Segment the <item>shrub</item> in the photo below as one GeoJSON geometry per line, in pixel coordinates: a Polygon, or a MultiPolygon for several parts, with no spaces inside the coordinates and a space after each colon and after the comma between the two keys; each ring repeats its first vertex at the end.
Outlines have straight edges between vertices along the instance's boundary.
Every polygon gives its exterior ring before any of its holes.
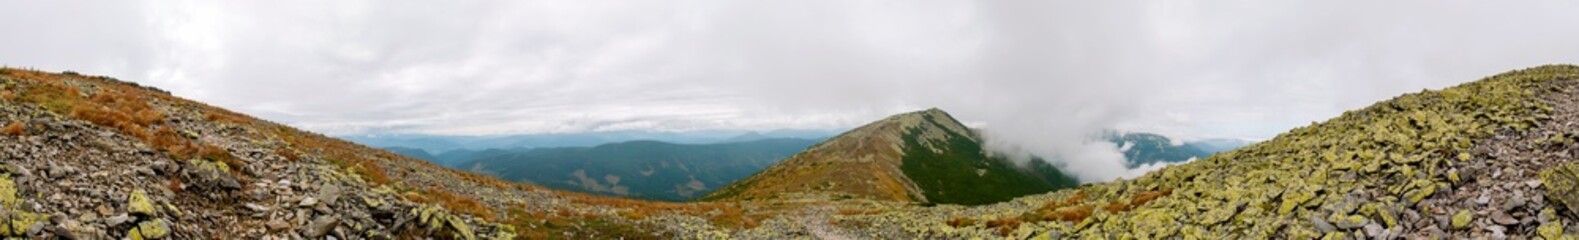
{"type": "Polygon", "coordinates": [[[18,120],[7,125],[0,129],[0,133],[11,136],[18,136],[22,135],[26,132],[26,128],[24,124],[18,120]]]}
{"type": "Polygon", "coordinates": [[[1010,234],[1021,225],[1023,220],[1017,217],[1006,217],[998,219],[989,221],[985,224],[989,228],[995,228],[999,236],[1007,236],[1010,234]]]}

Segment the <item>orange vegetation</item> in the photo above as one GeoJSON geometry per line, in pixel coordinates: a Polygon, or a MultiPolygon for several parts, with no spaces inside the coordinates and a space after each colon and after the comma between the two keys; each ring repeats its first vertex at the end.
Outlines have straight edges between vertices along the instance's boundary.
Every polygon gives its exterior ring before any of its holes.
{"type": "Polygon", "coordinates": [[[22,122],[18,121],[17,122],[13,122],[7,125],[0,129],[0,133],[11,136],[19,136],[25,133],[26,131],[25,125],[22,122]]]}
{"type": "Polygon", "coordinates": [[[457,194],[435,188],[428,188],[424,193],[424,197],[418,199],[426,200],[430,203],[438,204],[446,209],[473,214],[478,217],[491,221],[499,221],[489,209],[476,199],[466,195],[457,194]]]}
{"type": "Polygon", "coordinates": [[[881,213],[881,210],[875,209],[841,209],[839,212],[840,215],[871,215],[881,213]]]}
{"type": "Polygon", "coordinates": [[[986,224],[987,227],[996,229],[998,235],[1002,236],[1006,236],[1010,234],[1021,225],[1023,220],[1021,218],[1013,217],[1006,217],[998,219],[989,221],[986,224]]]}
{"type": "Polygon", "coordinates": [[[750,204],[748,203],[716,203],[712,202],[692,203],[654,202],[619,198],[594,196],[586,194],[567,192],[563,194],[575,203],[616,208],[628,211],[623,214],[628,218],[638,220],[657,213],[666,213],[696,216],[708,219],[715,224],[722,226],[747,229],[756,227],[762,219],[767,218],[766,214],[757,213],[746,215],[743,209],[735,204],[750,204]]]}
{"type": "Polygon", "coordinates": [[[91,77],[72,74],[52,74],[40,72],[6,68],[0,69],[0,73],[16,77],[33,84],[19,84],[18,89],[7,89],[20,92],[19,100],[36,104],[56,113],[67,115],[101,126],[106,127],[140,140],[156,149],[163,150],[173,158],[184,159],[199,157],[209,160],[224,162],[233,166],[240,166],[241,162],[224,149],[202,143],[177,134],[167,126],[161,126],[166,115],[151,103],[156,100],[148,97],[169,100],[168,96],[148,93],[146,89],[101,77],[91,77]],[[90,84],[97,89],[87,94],[79,88],[78,84],[90,84]]]}

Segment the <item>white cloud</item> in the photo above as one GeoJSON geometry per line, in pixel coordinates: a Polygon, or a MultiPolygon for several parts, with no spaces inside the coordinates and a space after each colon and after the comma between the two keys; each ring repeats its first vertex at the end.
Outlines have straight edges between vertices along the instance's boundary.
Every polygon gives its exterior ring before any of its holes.
{"type": "MultiPolygon", "coordinates": [[[[1341,2],[1088,2],[824,1],[754,2],[695,0],[677,2],[451,1],[179,1],[45,2],[0,0],[3,5],[27,8],[0,16],[0,27],[17,34],[0,39],[0,64],[108,75],[161,87],[183,96],[313,130],[335,134],[382,133],[488,134],[636,129],[675,130],[707,129],[842,128],[900,112],[938,106],[991,132],[1006,144],[1027,145],[1016,149],[1068,159],[1099,159],[1093,168],[1113,165],[1109,147],[1085,139],[1104,129],[1158,132],[1177,138],[1224,137],[1261,139],[1405,92],[1444,87],[1510,69],[1549,63],[1579,62],[1578,3],[1565,1],[1478,2],[1467,1],[1341,2]]],[[[1124,175],[1114,172],[1092,178],[1124,175]]]]}

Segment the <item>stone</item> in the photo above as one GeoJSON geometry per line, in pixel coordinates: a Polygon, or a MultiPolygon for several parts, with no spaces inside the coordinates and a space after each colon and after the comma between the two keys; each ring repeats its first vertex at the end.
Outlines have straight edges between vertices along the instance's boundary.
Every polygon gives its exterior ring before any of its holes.
{"type": "Polygon", "coordinates": [[[317,198],[311,197],[305,197],[299,202],[298,206],[301,207],[308,207],[316,205],[318,202],[317,198]]]}
{"type": "Polygon", "coordinates": [[[1319,231],[1324,233],[1328,232],[1337,231],[1336,227],[1329,223],[1325,220],[1321,218],[1314,216],[1310,216],[1309,219],[1314,227],[1319,231]]]}
{"type": "Polygon", "coordinates": [[[1491,215],[1490,214],[1490,219],[1494,222],[1501,225],[1514,225],[1519,223],[1519,220],[1511,216],[1502,211],[1493,211],[1491,215]]]}
{"type": "Polygon", "coordinates": [[[1563,225],[1559,221],[1549,222],[1550,223],[1541,224],[1536,230],[1537,235],[1545,239],[1561,239],[1564,232],[1563,225]]]}
{"type": "Polygon", "coordinates": [[[1473,220],[1471,214],[1468,210],[1459,210],[1451,219],[1451,225],[1453,229],[1462,229],[1468,226],[1471,222],[1473,220]]]}
{"type": "Polygon", "coordinates": [[[84,239],[90,236],[95,236],[94,230],[84,225],[77,221],[71,220],[66,220],[56,225],[57,231],[53,232],[62,239],[84,239]]]}
{"type": "Polygon", "coordinates": [[[1330,232],[1325,235],[1325,236],[1320,239],[1322,240],[1340,240],[1347,239],[1347,235],[1343,232],[1330,232]]]}
{"type": "Polygon", "coordinates": [[[25,232],[27,236],[38,236],[42,232],[44,228],[47,224],[42,221],[38,221],[40,222],[35,222],[31,225],[26,228],[25,232]]]}
{"type": "Polygon", "coordinates": [[[112,227],[117,226],[130,220],[130,217],[126,214],[119,214],[121,215],[112,216],[104,219],[106,225],[112,227]]]}
{"type": "Polygon", "coordinates": [[[290,224],[287,222],[279,219],[275,219],[269,221],[264,224],[270,231],[277,231],[286,229],[290,227],[290,224]]]}
{"type": "Polygon", "coordinates": [[[108,216],[114,214],[113,209],[112,209],[107,205],[99,205],[99,206],[95,208],[95,209],[100,216],[108,216]]]}
{"type": "Polygon", "coordinates": [[[1565,206],[1571,211],[1579,208],[1579,163],[1567,163],[1559,166],[1550,168],[1540,173],[1540,180],[1542,180],[1546,190],[1545,197],[1552,199],[1565,206]]]}
{"type": "Polygon", "coordinates": [[[1435,193],[1436,189],[1436,185],[1432,184],[1423,184],[1420,189],[1412,190],[1407,194],[1408,196],[1409,204],[1415,204],[1428,197],[1435,193]]]}
{"type": "Polygon", "coordinates": [[[341,194],[341,189],[338,185],[332,184],[326,184],[320,188],[317,194],[317,198],[322,202],[332,205],[336,203],[341,194]]]}
{"type": "Polygon", "coordinates": [[[1546,208],[1538,213],[1537,217],[1537,221],[1544,224],[1550,222],[1557,220],[1556,210],[1551,208],[1546,208]]]}
{"type": "Polygon", "coordinates": [[[324,215],[315,219],[305,228],[303,230],[302,234],[307,237],[312,238],[319,238],[324,236],[331,232],[336,227],[339,222],[339,219],[330,215],[324,215]]]}
{"type": "Polygon", "coordinates": [[[268,207],[253,203],[247,203],[243,204],[243,206],[248,209],[257,212],[265,212],[270,210],[270,208],[268,207]]]}
{"type": "Polygon", "coordinates": [[[171,232],[167,223],[162,219],[152,219],[154,220],[145,221],[139,224],[137,228],[144,239],[162,239],[168,236],[171,232]]]}
{"type": "Polygon", "coordinates": [[[1524,182],[1525,185],[1530,188],[1537,188],[1541,186],[1543,182],[1539,179],[1534,179],[1536,180],[1529,180],[1524,182]]]}
{"type": "Polygon", "coordinates": [[[1511,197],[1502,205],[1501,209],[1508,209],[1510,210],[1524,207],[1527,203],[1527,199],[1522,195],[1524,194],[1516,193],[1511,197]]]}
{"type": "Polygon", "coordinates": [[[1387,229],[1383,227],[1380,224],[1372,223],[1364,226],[1362,228],[1364,231],[1366,236],[1381,236],[1386,234],[1387,229]]]}
{"type": "Polygon", "coordinates": [[[155,215],[156,210],[154,206],[142,190],[134,190],[129,196],[127,202],[127,208],[128,212],[135,215],[148,216],[150,217],[155,215]]]}
{"type": "Polygon", "coordinates": [[[1359,228],[1371,222],[1363,216],[1353,215],[1338,214],[1334,214],[1327,219],[1337,227],[1345,230],[1359,228]]]}

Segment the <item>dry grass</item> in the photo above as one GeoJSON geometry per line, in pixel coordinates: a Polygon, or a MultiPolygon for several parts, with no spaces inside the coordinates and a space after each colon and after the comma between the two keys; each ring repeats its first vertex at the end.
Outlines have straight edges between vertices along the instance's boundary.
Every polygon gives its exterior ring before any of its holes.
{"type": "Polygon", "coordinates": [[[1016,217],[1007,217],[989,221],[985,224],[989,228],[995,229],[997,234],[1001,236],[1007,236],[1019,227],[1023,222],[1022,218],[1016,217]]]}
{"type": "Polygon", "coordinates": [[[428,188],[425,192],[426,196],[435,203],[449,210],[473,214],[475,216],[491,221],[498,221],[494,214],[486,206],[476,199],[470,196],[441,190],[437,188],[428,188]]]}
{"type": "Polygon", "coordinates": [[[974,218],[964,217],[956,217],[946,222],[949,226],[958,228],[960,227],[971,226],[976,224],[976,220],[974,218]]]}
{"type": "Polygon", "coordinates": [[[882,213],[882,211],[877,209],[840,209],[838,215],[872,215],[882,213]]]}
{"type": "Polygon", "coordinates": [[[569,197],[573,203],[613,208],[628,211],[622,214],[628,218],[639,220],[657,213],[687,215],[705,218],[716,225],[739,229],[745,229],[754,228],[759,225],[761,220],[767,218],[768,214],[758,213],[746,213],[744,209],[736,204],[750,204],[748,203],[718,203],[710,202],[688,203],[656,202],[619,198],[596,196],[580,193],[565,192],[564,196],[569,197]]]}
{"type": "Polygon", "coordinates": [[[1083,203],[1088,199],[1084,190],[1077,190],[1074,194],[1062,200],[1050,201],[1031,213],[1026,215],[1024,220],[1037,221],[1057,221],[1076,222],[1081,221],[1093,214],[1096,207],[1090,204],[1083,203]]]}
{"type": "Polygon", "coordinates": [[[26,128],[25,124],[19,121],[17,121],[6,125],[2,128],[0,128],[0,134],[11,136],[20,136],[26,133],[26,128]]]}
{"type": "Polygon", "coordinates": [[[1101,210],[1114,213],[1129,211],[1157,199],[1172,194],[1172,189],[1147,191],[1134,194],[1131,198],[1126,201],[1122,200],[1109,202],[1105,204],[1097,203],[1086,203],[1088,200],[1084,190],[1079,190],[1067,198],[1060,200],[1049,201],[1034,211],[1025,215],[1023,219],[1029,221],[1054,221],[1079,222],[1089,217],[1097,210],[1099,204],[1101,210]]]}

